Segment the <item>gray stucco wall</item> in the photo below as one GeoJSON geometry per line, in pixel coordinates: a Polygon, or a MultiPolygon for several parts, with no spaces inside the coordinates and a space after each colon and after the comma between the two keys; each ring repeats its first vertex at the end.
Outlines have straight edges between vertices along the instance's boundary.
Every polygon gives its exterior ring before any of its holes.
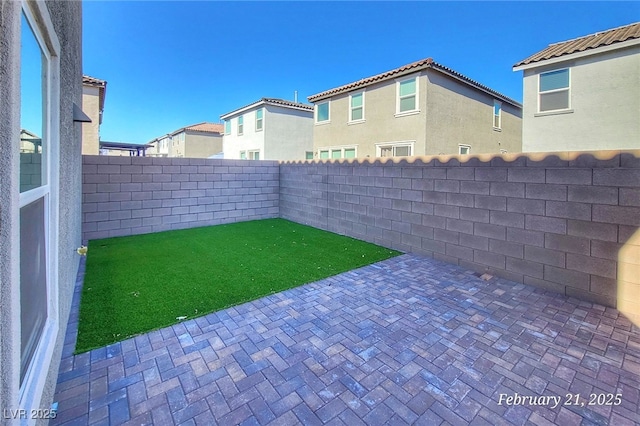
{"type": "Polygon", "coordinates": [[[41,408],[49,408],[53,400],[65,335],[79,262],[79,257],[75,249],[80,246],[82,221],[81,210],[81,168],[82,130],[81,124],[73,121],[73,104],[82,105],[82,2],[55,1],[47,3],[51,18],[61,46],[60,65],[60,135],[59,228],[58,279],[59,293],[58,297],[59,329],[51,367],[48,374],[41,404],[41,408]]]}
{"type": "MultiPolygon", "coordinates": [[[[20,160],[17,145],[20,129],[20,36],[21,2],[1,2],[0,8],[0,90],[2,107],[0,111],[0,254],[0,350],[0,408],[18,409],[20,359],[20,319],[19,240],[19,170],[20,160]]],[[[60,136],[60,156],[59,161],[60,181],[51,183],[59,187],[58,302],[58,332],[49,370],[41,373],[46,375],[46,381],[40,401],[40,408],[49,408],[53,399],[64,336],[79,259],[75,251],[80,242],[81,221],[80,208],[81,193],[80,126],[72,121],[72,104],[82,104],[81,3],[57,1],[45,3],[60,45],[60,136]]],[[[0,418],[0,423],[6,423],[8,419],[0,418]]]]}
{"type": "Polygon", "coordinates": [[[502,148],[510,153],[522,152],[522,113],[521,109],[502,100],[501,128],[494,131],[493,122],[494,100],[500,100],[488,94],[475,89],[441,73],[430,69],[427,73],[428,80],[426,107],[426,154],[458,154],[458,144],[469,144],[471,154],[491,153],[499,154],[502,148]]]}
{"type": "Polygon", "coordinates": [[[524,71],[523,86],[523,152],[529,152],[610,149],[640,149],[640,46],[636,46],[545,66],[543,61],[542,66],[524,71]],[[570,67],[570,112],[553,112],[538,114],[538,77],[540,73],[570,67]]]}
{"type": "MultiPolygon", "coordinates": [[[[564,294],[614,307],[618,304],[622,265],[617,258],[624,244],[633,245],[632,252],[637,253],[640,238],[632,237],[640,225],[640,151],[622,153],[613,151],[591,154],[567,153],[543,156],[507,155],[482,158],[446,157],[423,157],[397,163],[376,161],[284,163],[280,165],[280,215],[284,218],[404,251],[414,252],[519,282],[545,288],[564,294]]],[[[640,289],[640,280],[625,272],[624,280],[630,287],[623,297],[632,298],[640,289]]],[[[640,305],[625,299],[624,303],[640,315],[640,305]]]]}
{"type": "MultiPolygon", "coordinates": [[[[19,151],[15,148],[20,137],[20,18],[21,4],[17,2],[0,2],[0,103],[0,186],[0,260],[0,408],[17,408],[19,387],[20,355],[20,324],[15,319],[19,314],[19,271],[19,247],[12,242],[19,240],[19,202],[18,198],[19,188],[19,151]]],[[[9,421],[0,417],[0,425],[9,421]]]]}
{"type": "Polygon", "coordinates": [[[129,235],[241,221],[279,217],[279,172],[278,163],[274,161],[134,157],[83,156],[83,239],[93,239],[129,235]]]}
{"type": "Polygon", "coordinates": [[[184,156],[188,158],[207,158],[212,155],[222,152],[222,135],[219,135],[211,133],[185,131],[184,152],[184,156]]]}
{"type": "Polygon", "coordinates": [[[313,151],[313,112],[280,107],[272,105],[266,105],[264,109],[265,120],[264,123],[264,159],[271,160],[304,160],[306,151],[313,151]]]}

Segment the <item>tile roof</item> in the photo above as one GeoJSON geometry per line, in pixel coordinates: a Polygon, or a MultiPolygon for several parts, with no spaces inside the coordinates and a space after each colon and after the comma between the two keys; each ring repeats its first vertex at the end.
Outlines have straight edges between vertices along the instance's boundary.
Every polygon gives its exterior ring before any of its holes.
{"type": "Polygon", "coordinates": [[[380,82],[406,75],[429,68],[433,69],[448,75],[482,91],[486,92],[518,107],[522,107],[520,103],[494,90],[447,67],[434,61],[433,58],[429,57],[400,67],[386,72],[369,77],[332,89],[308,97],[309,102],[315,102],[335,95],[371,85],[380,82]]]}
{"type": "Polygon", "coordinates": [[[225,114],[221,115],[221,118],[224,119],[241,111],[252,107],[256,107],[263,104],[270,105],[278,106],[288,108],[312,112],[314,108],[313,105],[304,104],[304,103],[295,102],[277,98],[262,98],[259,100],[251,103],[230,112],[225,114]]]}
{"type": "Polygon", "coordinates": [[[636,39],[640,39],[640,21],[632,24],[596,33],[570,40],[557,43],[551,44],[545,49],[530,56],[514,65],[516,67],[550,59],[578,52],[582,52],[604,46],[608,46],[630,40],[636,39]]]}
{"type": "Polygon", "coordinates": [[[83,84],[91,85],[95,86],[106,87],[107,82],[105,80],[101,80],[90,76],[84,75],[83,76],[83,84]]]}
{"type": "Polygon", "coordinates": [[[195,124],[184,128],[177,132],[178,133],[183,130],[186,130],[199,132],[220,133],[224,132],[224,124],[217,124],[213,123],[203,122],[204,123],[195,124]]]}

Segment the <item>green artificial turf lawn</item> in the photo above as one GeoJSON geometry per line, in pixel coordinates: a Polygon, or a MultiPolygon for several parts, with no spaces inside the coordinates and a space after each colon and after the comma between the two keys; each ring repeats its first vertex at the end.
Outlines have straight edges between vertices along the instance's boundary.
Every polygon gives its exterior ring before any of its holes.
{"type": "Polygon", "coordinates": [[[222,225],[90,241],[82,295],[76,352],[80,353],[179,322],[178,317],[192,318],[399,255],[399,252],[347,237],[280,219],[269,219],[222,225]]]}

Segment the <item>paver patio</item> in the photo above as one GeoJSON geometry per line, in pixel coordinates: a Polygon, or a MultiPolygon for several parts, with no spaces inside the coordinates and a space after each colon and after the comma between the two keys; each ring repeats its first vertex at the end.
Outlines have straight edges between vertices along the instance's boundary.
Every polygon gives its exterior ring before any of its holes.
{"type": "Polygon", "coordinates": [[[616,310],[496,278],[485,281],[463,268],[410,254],[404,255],[212,314],[73,357],[81,275],[80,271],[55,398],[59,402],[58,416],[51,424],[198,424],[307,424],[427,424],[490,424],[633,425],[640,421],[640,330],[616,310]],[[535,405],[551,398],[507,406],[508,397],[560,397],[559,405],[535,405]],[[615,394],[620,394],[619,405],[598,404],[598,400],[615,403],[615,394]],[[587,405],[593,393],[597,405],[587,405]]]}

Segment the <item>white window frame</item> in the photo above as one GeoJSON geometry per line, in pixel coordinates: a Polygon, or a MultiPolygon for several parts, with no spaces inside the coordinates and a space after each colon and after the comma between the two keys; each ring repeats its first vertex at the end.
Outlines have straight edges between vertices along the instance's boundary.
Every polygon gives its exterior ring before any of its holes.
{"type": "Polygon", "coordinates": [[[243,115],[240,115],[237,119],[237,132],[238,136],[239,136],[243,135],[244,129],[244,120],[243,115]]]}
{"type": "Polygon", "coordinates": [[[321,125],[323,124],[327,124],[331,122],[331,103],[328,99],[327,101],[320,102],[316,104],[315,105],[314,112],[315,124],[321,125]],[[318,118],[318,111],[320,106],[326,104],[327,104],[327,120],[319,121],[318,118]]]}
{"type": "Polygon", "coordinates": [[[246,152],[245,150],[241,150],[239,155],[240,159],[245,160],[243,159],[247,159],[246,152]]]}
{"type": "MultiPolygon", "coordinates": [[[[42,100],[44,104],[43,138],[46,138],[48,155],[45,161],[46,184],[19,194],[19,209],[43,197],[45,202],[45,253],[47,265],[46,279],[47,297],[47,317],[39,341],[19,390],[19,406],[28,413],[39,408],[47,376],[49,371],[58,334],[60,330],[59,324],[58,275],[59,188],[60,176],[59,172],[60,156],[59,150],[60,142],[60,44],[47,7],[44,2],[22,1],[22,9],[44,54],[42,67],[45,71],[45,95],[42,100]]],[[[23,422],[27,424],[35,424],[35,416],[23,422]]],[[[17,348],[21,347],[20,336],[17,335],[17,348]]],[[[16,291],[20,293],[20,282],[16,291]]],[[[12,339],[10,334],[6,339],[12,339]]],[[[16,318],[20,318],[19,311],[16,318]]]]}
{"type": "Polygon", "coordinates": [[[471,153],[471,145],[465,144],[458,144],[458,155],[470,155],[471,153]],[[465,149],[468,151],[466,153],[462,153],[462,150],[465,149]]]}
{"type": "Polygon", "coordinates": [[[257,160],[261,159],[259,158],[260,154],[260,150],[248,150],[247,153],[247,159],[252,160],[257,160]],[[257,159],[255,157],[255,156],[257,153],[258,157],[257,159]]]}
{"type": "Polygon", "coordinates": [[[355,149],[355,159],[358,155],[358,145],[342,145],[340,146],[332,146],[322,147],[317,150],[319,160],[320,159],[328,160],[345,159],[345,150],[351,149],[355,149]],[[341,153],[339,158],[332,158],[333,151],[338,151],[338,149],[341,153]],[[321,158],[321,152],[328,152],[328,158],[321,158]]]}
{"type": "Polygon", "coordinates": [[[365,91],[354,92],[349,94],[349,111],[348,124],[356,124],[360,123],[365,122],[365,91]],[[355,107],[362,109],[362,118],[353,120],[353,112],[354,108],[352,105],[352,101],[353,97],[361,94],[362,103],[361,107],[355,107]]]}
{"type": "Polygon", "coordinates": [[[501,127],[502,121],[502,102],[495,100],[494,99],[492,114],[492,125],[494,130],[500,130],[503,128],[501,127]],[[495,110],[497,106],[499,108],[498,115],[495,114],[495,110]],[[496,116],[497,118],[497,127],[496,124],[496,116]]]}
{"type": "Polygon", "coordinates": [[[258,132],[263,130],[264,126],[264,108],[258,108],[255,113],[255,131],[258,132]],[[262,115],[259,119],[258,117],[258,113],[261,111],[262,115]]]}
{"type": "Polygon", "coordinates": [[[415,74],[408,77],[400,78],[396,79],[396,110],[395,117],[399,117],[416,114],[420,112],[419,103],[419,74],[415,74]],[[405,97],[411,96],[415,96],[415,105],[413,110],[400,111],[401,100],[400,93],[400,89],[401,83],[405,82],[411,80],[415,80],[415,95],[405,95],[405,97]]]}
{"type": "Polygon", "coordinates": [[[409,156],[415,156],[415,141],[391,141],[389,142],[375,143],[376,149],[376,157],[382,157],[382,149],[387,148],[392,148],[392,157],[396,157],[396,147],[409,147],[409,152],[410,150],[409,156]]]}
{"type": "Polygon", "coordinates": [[[571,82],[572,84],[571,67],[566,67],[540,72],[537,76],[537,114],[550,114],[558,112],[565,112],[571,110],[571,82]],[[568,86],[565,88],[556,89],[544,91],[540,91],[540,87],[541,77],[546,74],[554,72],[562,71],[567,69],[568,75],[568,86]],[[540,109],[541,105],[541,96],[545,94],[556,93],[562,92],[567,91],[567,107],[565,108],[551,110],[547,110],[543,111],[540,109]]]}
{"type": "Polygon", "coordinates": [[[225,120],[225,124],[224,133],[226,135],[230,135],[231,133],[232,124],[230,118],[229,120],[225,120]]]}

